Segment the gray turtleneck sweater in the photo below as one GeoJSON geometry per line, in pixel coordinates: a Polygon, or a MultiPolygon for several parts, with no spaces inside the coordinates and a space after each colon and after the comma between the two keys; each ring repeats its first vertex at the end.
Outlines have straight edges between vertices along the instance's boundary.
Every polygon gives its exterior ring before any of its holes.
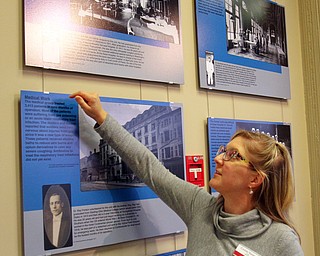
{"type": "Polygon", "coordinates": [[[295,232],[287,225],[273,221],[267,216],[256,209],[250,211],[241,215],[228,214],[223,211],[223,202],[220,202],[214,197],[204,190],[177,177],[167,170],[149,150],[126,131],[118,122],[108,115],[103,124],[95,128],[102,138],[107,141],[138,176],[170,207],[177,213],[187,226],[188,230],[187,256],[198,256],[215,255],[220,256],[232,255],[239,244],[243,245],[261,256],[275,256],[280,255],[285,256],[304,255],[297,236],[295,232]]]}

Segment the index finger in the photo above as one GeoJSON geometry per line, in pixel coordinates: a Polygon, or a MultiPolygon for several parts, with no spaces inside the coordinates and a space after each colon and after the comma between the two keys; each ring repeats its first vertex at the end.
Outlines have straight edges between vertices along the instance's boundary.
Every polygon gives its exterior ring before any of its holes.
{"type": "Polygon", "coordinates": [[[86,98],[89,94],[87,92],[79,91],[74,93],[73,93],[69,95],[69,98],[75,98],[76,96],[80,96],[86,98]]]}

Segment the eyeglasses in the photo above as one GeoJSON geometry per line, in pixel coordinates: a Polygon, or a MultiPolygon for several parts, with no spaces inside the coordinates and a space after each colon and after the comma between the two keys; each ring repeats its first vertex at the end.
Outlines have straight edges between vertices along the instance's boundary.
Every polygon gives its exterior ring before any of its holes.
{"type": "Polygon", "coordinates": [[[227,150],[225,146],[221,145],[223,146],[220,146],[216,154],[216,156],[223,154],[223,156],[222,156],[224,161],[229,161],[233,159],[237,159],[242,161],[246,163],[251,165],[254,170],[256,170],[256,169],[252,163],[241,155],[236,149],[233,149],[227,150]]]}

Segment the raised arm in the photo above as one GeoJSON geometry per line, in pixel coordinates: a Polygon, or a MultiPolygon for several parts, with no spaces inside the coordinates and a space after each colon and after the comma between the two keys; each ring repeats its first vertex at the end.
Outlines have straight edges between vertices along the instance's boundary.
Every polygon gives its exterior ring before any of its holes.
{"type": "Polygon", "coordinates": [[[192,219],[193,206],[194,196],[199,192],[204,195],[205,200],[211,199],[210,195],[202,189],[187,182],[177,177],[165,168],[161,162],[157,159],[153,153],[137,140],[110,115],[103,109],[98,95],[96,93],[78,92],[70,95],[70,98],[74,98],[87,115],[94,119],[100,125],[95,127],[96,132],[115,150],[140,179],[147,185],[170,207],[186,222],[192,219]]]}

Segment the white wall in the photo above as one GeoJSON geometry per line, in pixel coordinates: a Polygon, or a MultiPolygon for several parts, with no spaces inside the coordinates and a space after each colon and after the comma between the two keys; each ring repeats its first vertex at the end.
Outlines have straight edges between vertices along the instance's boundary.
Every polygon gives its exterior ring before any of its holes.
{"type": "MultiPolygon", "coordinates": [[[[297,0],[288,0],[276,1],[286,8],[290,76],[292,95],[292,99],[287,101],[260,97],[200,90],[198,89],[194,1],[182,1],[182,31],[184,50],[185,84],[179,87],[170,86],[137,81],[64,72],[50,71],[23,67],[23,4],[21,0],[13,0],[2,4],[0,11],[0,18],[1,38],[0,42],[1,56],[0,64],[1,76],[1,102],[2,108],[1,115],[3,120],[0,127],[2,136],[1,145],[1,169],[2,179],[0,189],[1,214],[0,219],[1,234],[0,239],[0,255],[23,255],[21,191],[21,184],[19,101],[20,90],[28,90],[70,93],[79,90],[95,91],[104,96],[163,101],[183,102],[184,111],[186,154],[202,154],[208,162],[206,120],[208,116],[228,118],[289,122],[292,126],[292,140],[296,186],[296,201],[293,208],[292,215],[302,238],[302,245],[305,251],[305,255],[313,256],[314,250],[311,207],[310,178],[308,156],[303,83],[301,60],[301,49],[297,0]]],[[[186,235],[170,235],[166,236],[136,241],[122,244],[66,254],[67,255],[95,255],[116,256],[126,255],[137,256],[148,255],[186,247],[186,235]]]]}

